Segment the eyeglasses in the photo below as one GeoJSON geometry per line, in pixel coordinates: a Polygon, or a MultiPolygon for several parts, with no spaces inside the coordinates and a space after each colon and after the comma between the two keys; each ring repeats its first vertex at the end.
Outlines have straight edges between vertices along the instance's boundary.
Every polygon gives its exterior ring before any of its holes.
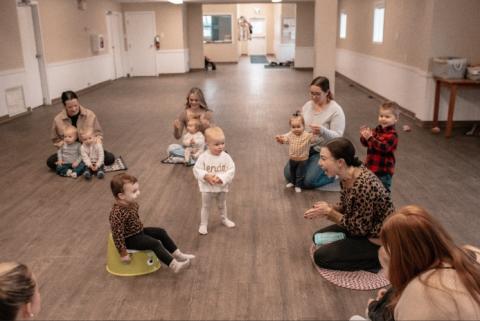
{"type": "Polygon", "coordinates": [[[322,92],[310,92],[310,95],[314,97],[318,97],[322,95],[322,92]]]}

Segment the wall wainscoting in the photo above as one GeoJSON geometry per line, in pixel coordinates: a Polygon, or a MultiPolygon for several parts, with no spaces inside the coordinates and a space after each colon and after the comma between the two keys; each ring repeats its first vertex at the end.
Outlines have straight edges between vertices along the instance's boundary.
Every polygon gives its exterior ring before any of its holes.
{"type": "Polygon", "coordinates": [[[289,60],[293,60],[295,56],[295,45],[293,44],[279,44],[277,48],[276,58],[278,62],[284,62],[289,60]]]}
{"type": "Polygon", "coordinates": [[[108,80],[114,79],[113,58],[112,54],[106,54],[80,59],[71,60],[55,63],[47,64],[47,73],[50,96],[53,98],[60,97],[61,93],[66,90],[71,90],[78,91],[108,80]]]}
{"type": "Polygon", "coordinates": [[[156,74],[166,74],[181,73],[185,73],[189,71],[189,52],[188,48],[186,49],[160,50],[156,51],[156,74]]]}
{"type": "Polygon", "coordinates": [[[295,49],[295,68],[313,68],[314,66],[314,47],[305,47],[297,46],[295,49]]]}
{"type": "MultiPolygon", "coordinates": [[[[344,49],[337,48],[336,70],[347,77],[382,96],[395,101],[408,110],[414,113],[416,118],[422,121],[430,121],[433,117],[433,109],[435,82],[430,73],[417,68],[392,61],[344,49]]],[[[459,90],[455,109],[454,120],[480,120],[480,107],[478,103],[480,99],[480,90],[459,90]]],[[[447,117],[447,111],[450,91],[443,89],[441,93],[439,119],[444,121],[447,117]]]]}

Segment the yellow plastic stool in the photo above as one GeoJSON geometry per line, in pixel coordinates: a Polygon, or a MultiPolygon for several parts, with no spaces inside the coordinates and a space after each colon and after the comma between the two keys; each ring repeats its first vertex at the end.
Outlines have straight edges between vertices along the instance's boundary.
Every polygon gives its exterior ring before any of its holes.
{"type": "Polygon", "coordinates": [[[119,253],[115,246],[111,233],[110,233],[108,238],[107,253],[107,261],[106,270],[110,273],[117,276],[137,276],[152,273],[158,270],[161,266],[160,262],[154,252],[149,250],[143,251],[131,250],[127,250],[130,255],[131,259],[130,263],[126,264],[121,261],[119,253]]]}

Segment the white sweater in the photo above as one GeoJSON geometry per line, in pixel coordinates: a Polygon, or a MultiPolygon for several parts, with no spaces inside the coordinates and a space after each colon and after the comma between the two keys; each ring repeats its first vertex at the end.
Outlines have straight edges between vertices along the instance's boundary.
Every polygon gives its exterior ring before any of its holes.
{"type": "Polygon", "coordinates": [[[82,157],[82,159],[86,166],[88,167],[92,166],[93,163],[95,163],[97,167],[103,166],[104,162],[104,152],[102,144],[100,144],[96,143],[91,145],[87,145],[83,143],[80,149],[82,157]]]}
{"type": "Polygon", "coordinates": [[[229,186],[233,179],[235,172],[235,165],[230,155],[224,152],[217,156],[212,154],[209,150],[207,150],[200,155],[193,168],[193,172],[198,181],[200,192],[228,192],[229,186]],[[218,185],[212,185],[205,181],[204,178],[206,174],[213,174],[220,178],[223,183],[218,185]]]}

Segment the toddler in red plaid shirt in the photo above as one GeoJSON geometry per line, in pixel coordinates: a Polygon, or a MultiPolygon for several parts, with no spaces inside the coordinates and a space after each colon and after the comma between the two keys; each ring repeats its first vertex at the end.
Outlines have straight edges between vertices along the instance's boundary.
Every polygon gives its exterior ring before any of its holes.
{"type": "Polygon", "coordinates": [[[394,153],[397,147],[398,141],[398,136],[395,128],[395,124],[398,120],[399,116],[399,110],[398,105],[394,102],[385,102],[380,106],[378,120],[379,124],[374,130],[364,125],[360,129],[360,141],[367,149],[366,166],[379,177],[385,187],[390,191],[395,164],[395,158],[394,153]]]}

